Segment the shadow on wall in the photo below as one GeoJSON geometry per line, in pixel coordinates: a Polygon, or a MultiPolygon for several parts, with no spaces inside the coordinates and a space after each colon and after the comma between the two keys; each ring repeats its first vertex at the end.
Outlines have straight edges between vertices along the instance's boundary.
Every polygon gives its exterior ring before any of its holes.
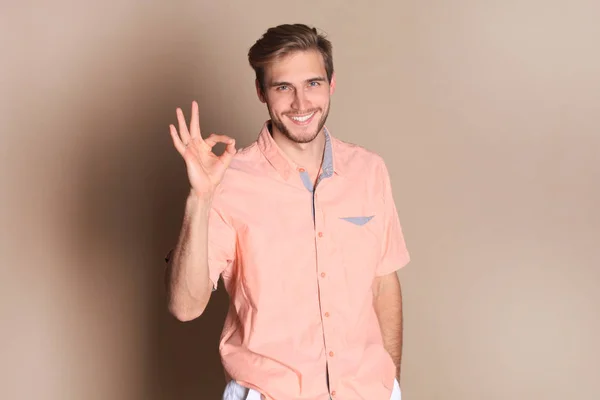
{"type": "Polygon", "coordinates": [[[199,399],[220,398],[225,382],[218,352],[218,343],[228,303],[228,297],[222,285],[214,294],[204,315],[195,321],[184,323],[178,321],[167,312],[164,285],[164,256],[177,239],[183,214],[185,197],[189,187],[184,162],[173,147],[168,131],[168,123],[176,123],[175,108],[181,106],[188,117],[192,99],[198,100],[203,124],[218,126],[222,117],[210,112],[222,106],[203,96],[199,89],[209,85],[213,71],[205,70],[206,62],[200,67],[195,62],[203,53],[203,43],[164,30],[159,32],[137,32],[133,40],[116,40],[91,46],[82,67],[84,81],[73,101],[80,128],[86,134],[76,150],[75,218],[71,221],[76,261],[80,266],[77,298],[92,305],[94,324],[103,330],[85,336],[83,346],[102,346],[94,355],[99,363],[95,370],[111,369],[106,377],[97,381],[96,385],[121,385],[123,389],[113,388],[113,398],[174,399],[199,399]],[[106,60],[122,60],[118,65],[106,60]],[[93,91],[93,101],[86,100],[93,91]]]}

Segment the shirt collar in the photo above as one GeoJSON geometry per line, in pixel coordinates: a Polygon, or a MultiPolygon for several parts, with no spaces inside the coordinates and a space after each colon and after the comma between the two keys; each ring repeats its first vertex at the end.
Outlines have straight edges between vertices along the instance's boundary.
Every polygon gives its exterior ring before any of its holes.
{"type": "MultiPolygon", "coordinates": [[[[272,165],[286,181],[292,173],[299,169],[299,166],[292,161],[279,147],[274,140],[269,129],[270,121],[265,122],[257,140],[258,147],[271,165],[272,165]]],[[[325,146],[322,165],[322,178],[329,177],[334,173],[340,175],[339,163],[337,160],[336,153],[337,141],[330,133],[326,127],[324,128],[325,140],[325,146]]]]}

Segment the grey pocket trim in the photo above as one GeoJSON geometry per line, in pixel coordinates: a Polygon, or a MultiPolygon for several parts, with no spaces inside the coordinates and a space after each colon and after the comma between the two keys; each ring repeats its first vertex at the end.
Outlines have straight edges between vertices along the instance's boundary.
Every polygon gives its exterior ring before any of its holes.
{"type": "Polygon", "coordinates": [[[364,225],[371,220],[374,216],[375,215],[371,216],[367,216],[351,217],[342,217],[341,219],[345,220],[356,225],[360,226],[364,225]]]}

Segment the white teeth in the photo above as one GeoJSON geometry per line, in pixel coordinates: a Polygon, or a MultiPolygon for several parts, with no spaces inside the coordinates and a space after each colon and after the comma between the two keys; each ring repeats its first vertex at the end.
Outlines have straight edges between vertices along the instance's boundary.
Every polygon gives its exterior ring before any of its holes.
{"type": "Polygon", "coordinates": [[[292,119],[296,121],[303,122],[307,121],[308,119],[314,115],[314,112],[310,114],[305,116],[299,117],[289,117],[292,119]]]}

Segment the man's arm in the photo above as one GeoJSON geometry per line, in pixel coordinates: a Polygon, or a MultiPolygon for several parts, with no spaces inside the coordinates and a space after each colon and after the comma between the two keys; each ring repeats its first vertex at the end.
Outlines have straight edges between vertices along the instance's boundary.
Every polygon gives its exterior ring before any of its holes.
{"type": "Polygon", "coordinates": [[[210,298],[212,283],[209,277],[208,256],[208,219],[211,206],[210,200],[201,199],[192,193],[187,198],[184,218],[178,242],[169,259],[165,276],[168,298],[168,309],[179,321],[189,321],[196,318],[202,314],[210,298]]]}
{"type": "Polygon", "coordinates": [[[235,153],[235,141],[227,136],[212,134],[204,140],[200,131],[198,105],[195,100],[192,104],[192,113],[189,130],[181,108],[176,109],[179,131],[171,123],[170,132],[175,148],[184,159],[191,188],[186,203],[184,218],[178,242],[168,261],[165,277],[168,295],[168,307],[171,313],[181,321],[188,321],[196,318],[202,314],[210,298],[212,283],[209,273],[208,246],[209,214],[211,210],[213,198],[217,187],[223,179],[225,171],[229,166],[235,153]],[[211,149],[218,143],[226,143],[226,149],[220,156],[216,156],[211,149]]]}
{"type": "Polygon", "coordinates": [[[375,278],[373,285],[373,305],[380,325],[385,349],[390,355],[396,367],[396,377],[400,383],[402,349],[402,331],[403,327],[401,286],[396,271],[386,275],[375,278]]]}

